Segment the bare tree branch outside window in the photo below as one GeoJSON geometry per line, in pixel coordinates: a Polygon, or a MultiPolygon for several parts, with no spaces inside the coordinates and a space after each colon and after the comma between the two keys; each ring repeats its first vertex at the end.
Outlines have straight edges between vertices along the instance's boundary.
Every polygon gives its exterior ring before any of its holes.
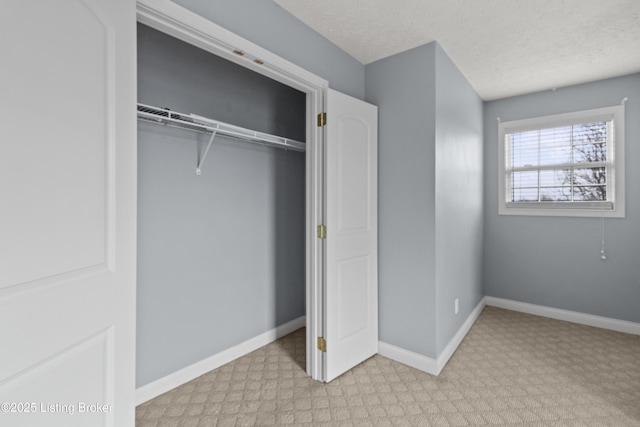
{"type": "MultiPolygon", "coordinates": [[[[606,134],[607,130],[605,122],[600,123],[591,123],[578,126],[574,126],[573,151],[573,163],[580,164],[596,163],[607,162],[606,134]]],[[[572,170],[564,171],[565,177],[564,182],[573,188],[573,201],[607,201],[606,185],[607,179],[605,167],[585,167],[581,168],[575,167],[572,170]]]]}
{"type": "Polygon", "coordinates": [[[607,122],[595,122],[562,127],[521,132],[510,134],[511,171],[511,202],[562,202],[607,201],[607,122]]]}

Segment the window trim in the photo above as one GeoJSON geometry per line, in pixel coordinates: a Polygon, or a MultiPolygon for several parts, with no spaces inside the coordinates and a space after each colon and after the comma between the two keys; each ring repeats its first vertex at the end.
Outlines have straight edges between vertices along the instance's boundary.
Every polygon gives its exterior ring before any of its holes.
{"type": "Polygon", "coordinates": [[[499,121],[498,132],[499,174],[498,215],[507,215],[558,216],[625,218],[624,155],[625,126],[624,121],[625,114],[624,105],[608,107],[504,122],[499,121]],[[514,203],[507,200],[508,188],[510,181],[508,177],[508,163],[506,135],[512,133],[539,129],[572,125],[597,121],[609,121],[613,119],[613,127],[614,142],[606,150],[611,154],[613,161],[607,177],[607,189],[613,188],[613,191],[607,193],[613,197],[605,202],[528,202],[514,203]]]}

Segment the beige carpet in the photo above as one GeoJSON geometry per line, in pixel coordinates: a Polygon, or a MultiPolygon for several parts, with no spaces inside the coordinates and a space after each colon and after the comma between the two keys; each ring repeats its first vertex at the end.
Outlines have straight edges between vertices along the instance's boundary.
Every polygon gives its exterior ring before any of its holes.
{"type": "Polygon", "coordinates": [[[380,356],[373,357],[327,385],[309,380],[304,371],[304,329],[286,337],[139,406],[136,413],[136,426],[141,427],[190,426],[457,426],[480,425],[575,426],[640,426],[640,337],[487,307],[440,375],[435,377],[380,356]]]}

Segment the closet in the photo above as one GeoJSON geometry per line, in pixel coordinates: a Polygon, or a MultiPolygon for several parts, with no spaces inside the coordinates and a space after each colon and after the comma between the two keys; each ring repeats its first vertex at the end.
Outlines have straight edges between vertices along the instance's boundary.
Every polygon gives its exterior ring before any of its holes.
{"type": "Polygon", "coordinates": [[[305,315],[305,159],[304,146],[306,127],[306,94],[146,26],[138,23],[138,102],[153,114],[166,114],[188,124],[172,126],[151,120],[138,120],[137,379],[138,388],[305,315]],[[188,127],[192,114],[282,138],[284,145],[247,142],[244,137],[221,131],[211,141],[213,122],[199,122],[200,126],[188,127]]]}

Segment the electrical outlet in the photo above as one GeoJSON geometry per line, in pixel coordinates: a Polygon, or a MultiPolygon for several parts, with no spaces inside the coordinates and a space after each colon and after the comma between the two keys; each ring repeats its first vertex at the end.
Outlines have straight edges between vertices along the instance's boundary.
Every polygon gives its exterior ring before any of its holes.
{"type": "Polygon", "coordinates": [[[457,315],[459,311],[459,300],[457,297],[454,302],[454,314],[456,314],[457,315]]]}

